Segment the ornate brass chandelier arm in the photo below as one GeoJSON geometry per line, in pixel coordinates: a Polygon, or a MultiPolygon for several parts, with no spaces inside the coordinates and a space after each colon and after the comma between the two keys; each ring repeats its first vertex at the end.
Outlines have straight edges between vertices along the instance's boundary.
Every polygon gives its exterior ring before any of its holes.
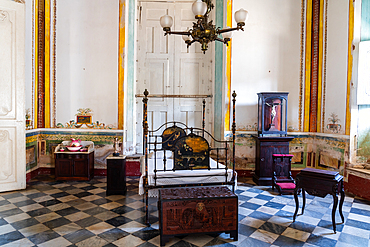
{"type": "Polygon", "coordinates": [[[218,34],[220,34],[232,31],[238,30],[238,28],[227,28],[223,29],[217,29],[216,32],[218,34]]]}
{"type": "Polygon", "coordinates": [[[196,40],[192,39],[194,40],[188,40],[184,42],[187,44],[187,48],[189,48],[190,47],[192,43],[196,42],[196,40]]]}
{"type": "Polygon", "coordinates": [[[169,34],[182,35],[188,35],[188,36],[192,34],[190,32],[180,31],[166,31],[164,35],[166,36],[167,34],[171,35],[169,34]]]}
{"type": "Polygon", "coordinates": [[[211,0],[201,0],[207,4],[207,10],[205,14],[206,15],[208,15],[214,7],[214,5],[213,5],[211,0]]]}
{"type": "Polygon", "coordinates": [[[222,39],[217,37],[214,39],[227,45],[228,45],[228,41],[230,41],[230,39],[222,39]]]}

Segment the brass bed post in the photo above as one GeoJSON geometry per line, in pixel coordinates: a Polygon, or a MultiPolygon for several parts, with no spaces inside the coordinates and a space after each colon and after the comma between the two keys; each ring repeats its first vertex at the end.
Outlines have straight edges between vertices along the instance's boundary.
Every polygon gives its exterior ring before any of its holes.
{"type": "MultiPolygon", "coordinates": [[[[233,172],[232,181],[236,181],[235,180],[235,165],[236,167],[235,160],[235,134],[236,130],[235,113],[235,107],[236,97],[237,95],[234,90],[232,95],[233,99],[232,98],[233,104],[233,121],[232,125],[233,143],[233,172]]],[[[235,190],[235,182],[234,182],[233,189],[233,193],[235,190]]]]}
{"type": "Polygon", "coordinates": [[[149,221],[148,202],[148,143],[147,145],[148,139],[148,131],[147,112],[147,105],[149,92],[148,92],[146,88],[144,92],[143,105],[143,146],[144,158],[145,170],[144,181],[143,181],[145,193],[146,213],[146,224],[149,225],[149,221]]]}
{"type": "Polygon", "coordinates": [[[203,99],[203,115],[202,124],[203,132],[203,136],[204,138],[205,124],[205,107],[206,101],[207,100],[203,99]]]}

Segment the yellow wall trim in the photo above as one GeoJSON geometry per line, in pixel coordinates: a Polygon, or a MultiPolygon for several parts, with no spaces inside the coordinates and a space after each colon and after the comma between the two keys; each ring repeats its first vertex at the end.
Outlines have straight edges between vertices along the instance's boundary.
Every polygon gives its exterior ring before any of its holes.
{"type": "MultiPolygon", "coordinates": [[[[228,131],[231,129],[230,122],[230,116],[231,96],[231,56],[232,42],[232,38],[229,42],[229,44],[226,48],[226,96],[228,104],[227,105],[225,117],[225,130],[228,131]]],[[[230,27],[232,27],[232,0],[227,0],[227,4],[226,11],[227,9],[226,25],[230,27]]]]}
{"type": "Polygon", "coordinates": [[[323,76],[322,78],[323,60],[323,33],[324,13],[324,0],[320,0],[320,12],[319,33],[319,54],[318,75],[318,85],[317,91],[318,89],[317,102],[317,116],[316,114],[317,121],[317,125],[316,132],[320,132],[321,128],[321,122],[322,102],[322,82],[323,76]]]}
{"type": "Polygon", "coordinates": [[[347,86],[346,107],[346,119],[345,130],[345,134],[348,135],[350,134],[350,124],[351,120],[350,103],[350,90],[352,78],[353,63],[352,46],[353,39],[354,35],[354,6],[354,1],[350,0],[349,3],[349,14],[348,31],[349,29],[348,36],[348,61],[347,82],[347,86]]]}
{"type": "Polygon", "coordinates": [[[35,112],[33,121],[34,123],[34,128],[38,128],[38,80],[38,32],[38,17],[39,19],[38,10],[38,4],[39,0],[35,0],[34,5],[34,10],[35,16],[34,23],[33,23],[35,28],[34,37],[34,45],[35,43],[34,50],[34,61],[35,65],[34,70],[35,68],[34,75],[34,96],[33,94],[34,100],[34,106],[35,112]]]}
{"type": "Polygon", "coordinates": [[[118,115],[117,113],[118,119],[118,129],[123,129],[124,127],[124,61],[125,39],[125,0],[120,0],[119,5],[119,49],[118,60],[119,58],[118,65],[118,115]]]}
{"type": "Polygon", "coordinates": [[[44,75],[45,95],[45,128],[50,128],[50,75],[50,11],[50,0],[45,0],[45,46],[44,61],[45,59],[44,66],[44,75]]]}
{"type": "Polygon", "coordinates": [[[304,104],[304,120],[303,118],[304,126],[304,131],[307,132],[309,131],[309,124],[310,104],[310,88],[311,82],[310,84],[311,78],[311,54],[312,32],[312,28],[311,30],[312,22],[312,0],[307,0],[306,31],[306,47],[305,74],[305,83],[304,104]]]}

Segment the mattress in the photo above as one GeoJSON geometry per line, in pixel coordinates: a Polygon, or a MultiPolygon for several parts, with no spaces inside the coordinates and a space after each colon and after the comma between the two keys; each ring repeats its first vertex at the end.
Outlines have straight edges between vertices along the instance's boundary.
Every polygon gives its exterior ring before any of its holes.
{"type": "MultiPolygon", "coordinates": [[[[173,159],[167,159],[166,164],[166,171],[157,172],[157,180],[156,185],[188,184],[201,183],[218,183],[225,182],[225,176],[227,173],[227,181],[230,181],[232,179],[233,171],[232,169],[224,170],[225,166],[219,163],[218,166],[221,169],[206,170],[202,169],[186,170],[176,170],[175,172],[171,170],[173,167],[173,159]]],[[[155,159],[156,161],[156,170],[163,170],[163,158],[158,158],[156,159],[152,158],[148,160],[148,184],[154,186],[155,184],[154,175],[155,159]]],[[[140,195],[144,194],[143,176],[145,173],[145,168],[144,159],[141,160],[142,175],[139,182],[139,193],[140,195]]],[[[217,168],[217,163],[214,159],[210,159],[210,164],[211,168],[217,168]]],[[[149,196],[156,197],[158,193],[157,190],[149,190],[149,196]]],[[[235,185],[236,183],[236,175],[235,177],[235,185]]]]}

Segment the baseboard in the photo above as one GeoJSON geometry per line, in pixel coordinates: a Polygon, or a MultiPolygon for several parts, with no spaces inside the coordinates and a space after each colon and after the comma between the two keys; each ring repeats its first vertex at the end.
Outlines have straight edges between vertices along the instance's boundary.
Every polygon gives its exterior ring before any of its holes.
{"type": "Polygon", "coordinates": [[[51,168],[41,167],[30,172],[26,173],[26,182],[28,182],[32,179],[38,176],[39,175],[54,175],[55,173],[55,168],[51,168]]]}
{"type": "Polygon", "coordinates": [[[107,169],[94,169],[94,176],[107,176],[107,169]]]}
{"type": "Polygon", "coordinates": [[[238,178],[239,177],[252,177],[254,173],[254,171],[252,170],[236,170],[238,178]]]}
{"type": "Polygon", "coordinates": [[[370,179],[365,178],[351,174],[349,174],[348,177],[348,181],[346,182],[344,182],[344,187],[345,191],[351,193],[355,195],[363,198],[367,200],[370,200],[370,179]]]}
{"type": "Polygon", "coordinates": [[[134,161],[128,160],[126,160],[126,176],[141,176],[140,167],[140,162],[138,161],[132,160],[134,161]]]}
{"type": "MultiPolygon", "coordinates": [[[[237,171],[237,176],[240,177],[253,177],[254,174],[254,170],[238,170],[237,168],[236,173],[237,171]]],[[[293,178],[297,177],[296,176],[301,170],[291,170],[293,178]]]]}
{"type": "MultiPolygon", "coordinates": [[[[26,173],[26,182],[28,182],[39,175],[54,175],[55,173],[55,168],[50,168],[40,167],[30,172],[26,173]]],[[[107,174],[107,169],[94,169],[94,176],[106,176],[107,174]]]]}
{"type": "MultiPolygon", "coordinates": [[[[28,182],[39,175],[54,175],[55,173],[55,168],[51,168],[41,167],[30,172],[26,173],[26,182],[28,182]]],[[[127,161],[126,164],[126,176],[141,176],[140,169],[140,162],[133,161],[127,161]]],[[[107,169],[94,169],[94,176],[107,176],[107,169]]]]}

